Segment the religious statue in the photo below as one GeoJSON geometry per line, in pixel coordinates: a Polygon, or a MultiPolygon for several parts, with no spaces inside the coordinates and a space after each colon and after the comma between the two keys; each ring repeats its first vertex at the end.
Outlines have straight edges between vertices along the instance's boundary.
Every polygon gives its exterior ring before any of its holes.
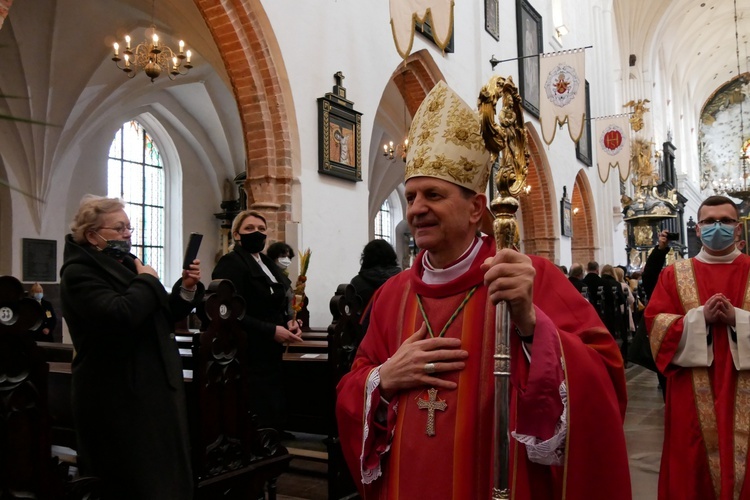
{"type": "Polygon", "coordinates": [[[631,182],[637,188],[641,187],[654,186],[658,185],[658,176],[655,172],[651,160],[651,143],[641,139],[635,139],[632,144],[631,169],[634,174],[631,182]]]}
{"type": "Polygon", "coordinates": [[[651,101],[647,99],[640,100],[640,99],[636,101],[632,100],[625,104],[623,107],[631,107],[633,110],[632,115],[629,120],[633,131],[636,132],[640,131],[644,125],[643,115],[650,110],[645,105],[651,101]]]}

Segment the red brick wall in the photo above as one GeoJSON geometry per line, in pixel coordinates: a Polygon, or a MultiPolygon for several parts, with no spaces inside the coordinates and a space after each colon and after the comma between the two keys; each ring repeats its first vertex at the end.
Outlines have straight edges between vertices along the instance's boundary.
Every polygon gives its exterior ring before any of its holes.
{"type": "Polygon", "coordinates": [[[263,20],[257,16],[251,3],[238,0],[223,1],[217,0],[194,0],[216,42],[229,76],[237,103],[244,134],[247,160],[247,180],[245,184],[249,207],[261,211],[267,217],[270,238],[285,240],[285,222],[291,220],[291,193],[292,175],[291,152],[288,111],[282,95],[282,83],[272,58],[268,42],[263,31],[263,20]]]}
{"type": "Polygon", "coordinates": [[[581,263],[585,266],[587,262],[594,260],[595,252],[594,239],[594,205],[590,186],[585,174],[582,169],[577,176],[572,195],[572,208],[579,208],[578,214],[573,215],[572,227],[573,231],[572,240],[572,262],[577,262],[581,263]]]}
{"type": "Polygon", "coordinates": [[[530,194],[521,196],[520,203],[522,213],[523,229],[522,236],[524,253],[537,255],[556,262],[555,244],[559,230],[560,223],[554,215],[552,201],[548,196],[552,191],[550,186],[551,178],[541,157],[539,148],[533,136],[529,133],[528,140],[528,147],[530,154],[530,158],[528,170],[527,185],[531,186],[530,194]]]}

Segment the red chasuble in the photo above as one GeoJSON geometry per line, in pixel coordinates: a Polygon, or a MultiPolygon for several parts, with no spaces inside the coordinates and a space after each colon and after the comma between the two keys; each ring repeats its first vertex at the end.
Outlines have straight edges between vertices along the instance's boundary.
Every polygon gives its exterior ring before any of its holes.
{"type": "MultiPolygon", "coordinates": [[[[350,372],[338,385],[337,416],[343,452],[364,499],[489,499],[492,486],[493,454],[492,438],[494,378],[492,374],[495,331],[495,307],[490,304],[479,265],[494,253],[494,243],[487,237],[469,272],[444,285],[426,285],[421,279],[421,253],[412,269],[392,277],[376,294],[369,327],[350,372]],[[457,390],[438,390],[434,398],[442,407],[434,410],[434,437],[427,434],[428,411],[429,387],[400,392],[389,405],[386,418],[373,418],[381,399],[377,387],[366,401],[366,384],[371,371],[387,360],[423,323],[415,294],[419,294],[436,335],[471,289],[477,288],[445,335],[462,339],[461,348],[469,352],[465,370],[444,375],[458,384],[457,390]]],[[[563,379],[567,388],[567,435],[562,466],[539,465],[528,460],[525,446],[511,438],[510,471],[512,498],[519,500],[544,499],[577,499],[631,500],[628,463],[622,426],[626,403],[623,363],[619,350],[593,309],[556,267],[546,260],[532,256],[535,269],[534,301],[538,315],[530,364],[516,335],[512,334],[511,429],[549,439],[563,408],[558,390],[563,379]]]]}
{"type": "Polygon", "coordinates": [[[683,333],[683,318],[686,312],[699,306],[716,293],[723,293],[735,307],[750,310],[750,289],[748,285],[750,258],[742,253],[730,264],[707,264],[694,259],[681,261],[663,270],[645,313],[652,349],[658,368],[668,377],[665,412],[665,433],[659,481],[659,499],[709,500],[750,499],[750,489],[747,485],[747,456],[750,425],[750,371],[737,371],[732,360],[726,325],[713,325],[711,336],[714,358],[712,366],[687,368],[671,364],[683,333]]]}

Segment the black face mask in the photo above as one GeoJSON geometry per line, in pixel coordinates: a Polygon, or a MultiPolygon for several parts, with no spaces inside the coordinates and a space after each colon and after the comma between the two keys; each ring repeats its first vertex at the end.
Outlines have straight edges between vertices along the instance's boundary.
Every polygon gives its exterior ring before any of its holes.
{"type": "Polygon", "coordinates": [[[251,253],[258,253],[262,251],[265,245],[267,235],[259,231],[256,231],[251,233],[245,234],[240,234],[240,243],[243,249],[251,253]]]}
{"type": "Polygon", "coordinates": [[[129,240],[106,240],[100,235],[97,232],[96,234],[106,242],[107,246],[101,251],[106,255],[110,256],[120,261],[124,256],[129,255],[131,248],[131,244],[129,240]]]}

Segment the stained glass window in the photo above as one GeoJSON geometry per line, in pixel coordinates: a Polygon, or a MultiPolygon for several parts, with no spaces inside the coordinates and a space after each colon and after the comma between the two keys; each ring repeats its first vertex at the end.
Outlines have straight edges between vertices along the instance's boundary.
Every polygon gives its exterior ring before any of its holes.
{"type": "Polygon", "coordinates": [[[379,211],[375,218],[374,225],[374,237],[377,239],[384,239],[391,244],[392,222],[390,202],[386,199],[381,206],[379,211]]]}
{"type": "Polygon", "coordinates": [[[145,263],[153,267],[159,275],[163,276],[165,255],[164,248],[165,230],[164,223],[165,189],[164,170],[159,150],[153,139],[140,123],[134,120],[124,124],[117,132],[111,145],[108,160],[108,196],[124,199],[126,205],[125,210],[134,229],[131,238],[134,253],[145,263]]]}

